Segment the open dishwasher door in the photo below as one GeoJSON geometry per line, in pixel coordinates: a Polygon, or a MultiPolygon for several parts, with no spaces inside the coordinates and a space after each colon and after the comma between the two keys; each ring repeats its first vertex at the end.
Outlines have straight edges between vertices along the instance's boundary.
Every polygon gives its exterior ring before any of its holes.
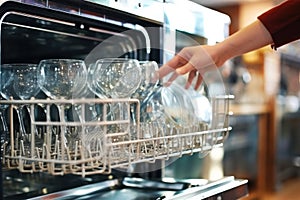
{"type": "MultiPolygon", "coordinates": [[[[155,96],[148,96],[152,103],[144,104],[137,98],[101,98],[95,94],[78,98],[66,99],[62,98],[52,99],[41,91],[31,99],[5,98],[0,100],[4,123],[1,123],[1,141],[2,187],[1,196],[5,199],[96,199],[103,198],[112,199],[128,197],[146,199],[183,198],[201,194],[203,199],[218,195],[226,191],[241,190],[235,197],[239,198],[247,194],[246,181],[236,180],[232,177],[213,182],[201,179],[195,184],[191,180],[165,181],[161,176],[163,162],[171,157],[179,157],[199,152],[208,153],[215,147],[223,144],[231,129],[228,125],[230,95],[221,95],[211,96],[212,124],[198,123],[190,127],[178,126],[178,120],[170,117],[158,127],[152,111],[163,101],[155,96]],[[17,109],[25,105],[29,110],[25,110],[24,131],[21,127],[17,109]],[[95,121],[86,120],[93,111],[100,112],[101,116],[95,121]],[[114,108],[125,108],[119,119],[111,114],[114,108]],[[145,110],[150,116],[145,122],[141,116],[145,110]],[[70,110],[69,112],[63,112],[59,109],[70,110]],[[169,126],[171,121],[177,126],[169,126]],[[101,129],[101,135],[96,133],[101,129]]],[[[0,6],[1,24],[1,65],[16,63],[29,63],[38,64],[45,59],[75,59],[84,60],[88,68],[93,67],[95,62],[100,59],[114,57],[144,61],[154,61],[159,64],[163,63],[164,47],[164,27],[163,10],[158,9],[159,17],[151,18],[141,16],[142,11],[123,10],[112,8],[109,4],[80,0],[69,1],[65,0],[24,0],[20,1],[6,1],[0,6]]],[[[179,91],[175,88],[160,88],[155,91],[179,91]]],[[[153,1],[156,8],[163,8],[161,2],[153,1]]],[[[1,81],[1,87],[8,83],[1,81]]],[[[141,5],[135,9],[143,9],[141,5]]],[[[4,97],[2,89],[0,96],[4,97]]],[[[111,1],[114,5],[119,2],[111,1]]]]}
{"type": "Polygon", "coordinates": [[[100,199],[107,200],[123,199],[125,198],[130,200],[141,199],[166,200],[190,200],[194,199],[201,200],[218,200],[223,199],[227,200],[240,199],[248,195],[247,184],[247,180],[237,180],[232,177],[226,177],[222,179],[210,182],[204,179],[183,180],[176,182],[158,181],[148,180],[140,178],[125,177],[122,179],[116,179],[108,180],[71,189],[57,192],[45,195],[34,198],[30,198],[30,200],[46,199],[65,199],[63,200],[72,199],[83,199],[81,198],[92,200],[100,199]]]}

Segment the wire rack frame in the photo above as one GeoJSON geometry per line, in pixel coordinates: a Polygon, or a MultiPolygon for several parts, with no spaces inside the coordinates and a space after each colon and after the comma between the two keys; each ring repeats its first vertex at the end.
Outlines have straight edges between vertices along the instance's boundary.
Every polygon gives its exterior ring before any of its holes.
{"type": "Polygon", "coordinates": [[[16,168],[25,173],[42,172],[47,172],[53,175],[74,174],[83,176],[102,173],[110,173],[113,168],[122,167],[129,167],[132,163],[153,162],[158,159],[167,159],[197,152],[208,153],[214,148],[223,144],[231,129],[228,125],[229,111],[229,101],[234,97],[230,95],[212,97],[211,102],[213,114],[211,124],[201,122],[185,127],[174,126],[169,123],[159,124],[155,121],[151,122],[140,122],[140,102],[136,99],[74,99],[70,100],[62,99],[41,99],[0,101],[0,104],[8,104],[9,130],[8,135],[2,145],[3,155],[3,166],[10,169],[16,168]],[[26,105],[29,110],[30,116],[29,128],[25,135],[20,130],[16,121],[15,110],[19,105],[26,105]],[[42,119],[37,119],[37,107],[43,108],[46,116],[42,119]],[[56,110],[59,119],[52,118],[54,108],[60,108],[56,110]],[[70,111],[74,116],[71,121],[65,117],[70,111]],[[116,116],[110,113],[116,113],[115,107],[119,109],[116,116]]]}

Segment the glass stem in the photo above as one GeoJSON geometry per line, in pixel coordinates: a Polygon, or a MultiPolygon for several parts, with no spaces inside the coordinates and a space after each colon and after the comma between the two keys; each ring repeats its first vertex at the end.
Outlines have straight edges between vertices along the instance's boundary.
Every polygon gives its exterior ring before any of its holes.
{"type": "Polygon", "coordinates": [[[57,107],[58,109],[60,121],[62,123],[61,128],[60,143],[61,141],[61,156],[64,157],[65,151],[65,150],[67,147],[67,142],[68,142],[66,137],[67,133],[66,123],[67,121],[67,113],[66,108],[62,105],[58,105],[57,107]]]}
{"type": "MultiPolygon", "coordinates": [[[[7,143],[9,145],[10,143],[10,138],[9,129],[7,124],[6,117],[5,117],[3,112],[5,111],[1,110],[0,111],[0,118],[1,122],[0,137],[1,145],[0,143],[1,147],[0,145],[2,151],[4,150],[3,147],[4,149],[4,144],[7,143]]],[[[3,152],[3,153],[5,156],[7,152],[3,152]]],[[[9,149],[10,146],[8,146],[9,149]]],[[[7,150],[7,147],[6,148],[7,150]]]]}
{"type": "Polygon", "coordinates": [[[5,112],[1,110],[0,113],[0,117],[2,129],[3,132],[8,132],[9,131],[6,119],[6,117],[5,117],[3,112],[5,112]]]}
{"type": "Polygon", "coordinates": [[[20,129],[21,136],[23,141],[25,142],[29,142],[29,137],[27,137],[26,128],[25,129],[24,118],[23,111],[24,105],[20,105],[22,106],[17,107],[16,112],[17,112],[17,116],[19,121],[20,129]]]}
{"type": "Polygon", "coordinates": [[[19,148],[20,148],[20,155],[29,156],[31,153],[31,143],[30,134],[29,132],[27,133],[24,121],[24,118],[23,109],[25,105],[21,105],[16,108],[17,118],[18,116],[20,136],[18,136],[16,137],[21,139],[19,140],[15,140],[20,144],[16,144],[16,147],[19,148]]]}

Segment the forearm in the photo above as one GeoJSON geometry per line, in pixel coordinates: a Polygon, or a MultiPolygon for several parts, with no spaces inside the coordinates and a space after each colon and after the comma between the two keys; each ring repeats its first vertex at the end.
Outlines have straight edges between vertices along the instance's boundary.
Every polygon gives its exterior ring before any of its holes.
{"type": "MultiPolygon", "coordinates": [[[[221,66],[225,61],[229,59],[243,54],[251,51],[265,46],[273,43],[272,38],[269,32],[259,20],[256,21],[244,28],[230,36],[228,38],[214,46],[214,51],[211,52],[211,55],[217,66],[221,66]]],[[[209,47],[208,50],[209,52],[209,47]]]]}

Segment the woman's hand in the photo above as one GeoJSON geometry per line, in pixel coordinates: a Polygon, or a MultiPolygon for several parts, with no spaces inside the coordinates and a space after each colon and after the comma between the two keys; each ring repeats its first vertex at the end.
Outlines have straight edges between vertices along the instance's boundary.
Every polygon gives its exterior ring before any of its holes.
{"type": "Polygon", "coordinates": [[[172,73],[166,84],[170,84],[180,75],[188,74],[188,79],[185,87],[188,88],[190,87],[194,79],[196,78],[195,89],[197,89],[200,87],[203,77],[204,73],[209,70],[216,69],[218,68],[211,56],[214,50],[214,46],[202,45],[195,46],[187,47],[183,48],[181,51],[165,64],[158,70],[158,75],[160,79],[172,73]]]}
{"type": "Polygon", "coordinates": [[[177,76],[181,75],[188,74],[188,80],[186,86],[186,88],[190,87],[194,79],[197,78],[195,89],[198,89],[202,81],[202,78],[205,72],[209,70],[216,69],[221,66],[222,66],[225,61],[232,58],[273,43],[272,37],[268,31],[260,21],[256,20],[254,22],[230,36],[223,41],[211,46],[207,45],[203,45],[187,47],[183,48],[180,52],[158,70],[158,75],[160,79],[171,73],[173,73],[171,77],[168,80],[167,84],[169,84],[176,79],[177,76]]]}

